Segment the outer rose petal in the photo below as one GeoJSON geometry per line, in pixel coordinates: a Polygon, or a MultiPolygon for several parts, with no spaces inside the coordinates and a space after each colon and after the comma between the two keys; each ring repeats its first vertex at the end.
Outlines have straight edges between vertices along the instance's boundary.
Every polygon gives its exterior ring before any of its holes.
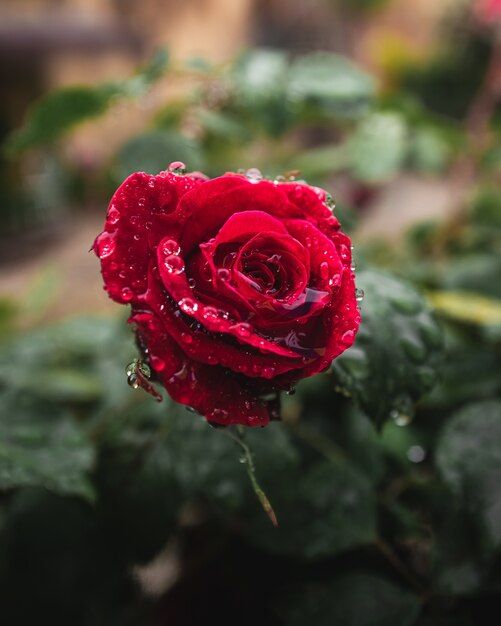
{"type": "Polygon", "coordinates": [[[203,182],[198,179],[164,172],[155,177],[145,173],[139,172],[128,177],[114,194],[109,205],[104,232],[95,239],[94,250],[101,260],[102,272],[106,288],[110,297],[123,304],[137,301],[139,295],[146,291],[148,267],[151,256],[149,244],[150,233],[153,227],[153,221],[157,214],[165,215],[174,212],[181,197],[187,192],[203,182]]]}
{"type": "Polygon", "coordinates": [[[171,397],[178,402],[192,407],[205,416],[211,422],[226,425],[236,423],[252,426],[264,426],[271,420],[268,403],[258,399],[240,383],[236,374],[222,367],[205,365],[188,359],[167,333],[159,332],[159,320],[153,316],[142,313],[131,316],[131,321],[136,324],[140,339],[149,348],[151,363],[171,397]]]}

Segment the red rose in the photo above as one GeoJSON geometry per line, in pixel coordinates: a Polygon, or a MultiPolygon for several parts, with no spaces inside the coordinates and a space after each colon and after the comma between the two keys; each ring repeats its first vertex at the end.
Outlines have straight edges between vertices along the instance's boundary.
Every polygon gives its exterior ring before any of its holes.
{"type": "Polygon", "coordinates": [[[351,265],[350,239],[340,231],[340,225],[326,204],[326,193],[321,189],[294,182],[280,183],[230,173],[209,181],[203,174],[180,175],[169,170],[156,176],[134,173],[117,190],[110,203],[104,232],[97,237],[93,248],[101,260],[105,288],[112,299],[132,307],[130,321],[135,324],[138,339],[157,377],[175,400],[198,410],[212,423],[223,424],[265,425],[274,415],[271,397],[299,380],[326,369],[334,358],[353,344],[360,320],[351,265]]]}

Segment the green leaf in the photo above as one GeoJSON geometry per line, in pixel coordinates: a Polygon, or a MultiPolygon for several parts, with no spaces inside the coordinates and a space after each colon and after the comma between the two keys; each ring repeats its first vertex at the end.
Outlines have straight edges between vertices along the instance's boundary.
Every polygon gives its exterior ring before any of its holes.
{"type": "Polygon", "coordinates": [[[308,179],[323,178],[334,172],[347,168],[350,162],[348,153],[345,144],[334,144],[319,147],[304,151],[300,154],[296,156],[292,162],[292,166],[300,170],[302,176],[308,179]]]}
{"type": "Polygon", "coordinates": [[[140,97],[146,92],[148,88],[162,76],[168,64],[168,53],[164,50],[160,50],[152,59],[138,74],[122,82],[106,83],[95,87],[87,86],[71,86],[54,91],[43,97],[33,106],[23,127],[14,133],[8,140],[5,146],[6,153],[10,156],[15,156],[24,150],[55,141],[81,122],[97,117],[105,112],[111,103],[118,97],[140,97]]]}
{"type": "Polygon", "coordinates": [[[4,405],[0,420],[0,491],[29,486],[40,486],[63,495],[77,495],[92,501],[94,494],[88,475],[94,464],[94,449],[71,417],[64,409],[39,403],[26,402],[22,404],[18,401],[6,402],[4,397],[4,405]]]}
{"type": "Polygon", "coordinates": [[[309,470],[298,473],[284,473],[276,477],[275,488],[271,488],[265,479],[261,482],[279,520],[279,529],[274,529],[261,511],[252,510],[247,515],[245,532],[252,542],[274,553],[311,558],[330,557],[354,547],[371,543],[376,538],[376,501],[370,483],[363,475],[348,465],[326,462],[318,464],[309,470]]]}
{"type": "Polygon", "coordinates": [[[455,494],[460,497],[467,508],[480,522],[487,547],[492,550],[501,548],[501,448],[499,444],[501,437],[501,402],[494,400],[467,405],[457,412],[446,425],[438,442],[436,454],[436,463],[443,479],[455,494]]]}
{"type": "Polygon", "coordinates": [[[337,384],[341,390],[353,396],[367,415],[379,426],[390,416],[401,424],[413,416],[413,403],[434,386],[437,376],[436,370],[443,342],[441,330],[428,308],[424,299],[411,285],[384,272],[368,270],[357,275],[357,286],[366,292],[361,309],[362,321],[354,346],[333,361],[332,368],[337,384]]]}
{"type": "Polygon", "coordinates": [[[105,111],[112,97],[117,94],[117,89],[111,85],[104,85],[99,87],[77,86],[68,87],[50,93],[34,105],[24,126],[9,139],[6,145],[6,149],[9,155],[13,156],[29,148],[35,147],[57,139],[77,124],[101,114],[105,111]]]}
{"type": "Polygon", "coordinates": [[[155,174],[166,169],[171,161],[184,161],[190,170],[203,169],[203,161],[198,143],[176,132],[156,132],[152,131],[138,136],[127,142],[118,153],[114,170],[115,177],[121,181],[134,172],[140,171],[155,174]]]}
{"type": "Polygon", "coordinates": [[[143,450],[131,446],[124,448],[104,448],[99,460],[96,481],[99,492],[99,510],[105,524],[110,530],[110,537],[117,550],[126,561],[134,563],[145,563],[151,560],[165,545],[177,526],[178,513],[182,502],[178,483],[175,478],[170,457],[162,445],[152,445],[143,450]]]}
{"type": "Polygon", "coordinates": [[[463,510],[455,510],[451,506],[451,512],[434,534],[432,550],[432,575],[434,588],[438,593],[448,595],[464,595],[474,593],[482,587],[487,570],[476,530],[469,514],[463,510]]]}
{"type": "Polygon", "coordinates": [[[273,137],[281,135],[293,119],[287,103],[286,90],[288,62],[286,53],[280,50],[264,49],[259,48],[250,51],[240,57],[232,68],[228,78],[234,95],[237,108],[241,108],[240,117],[244,117],[249,125],[255,125],[273,137]]]}
{"type": "Polygon", "coordinates": [[[342,56],[325,52],[316,52],[296,58],[290,68],[287,89],[290,100],[298,104],[308,104],[317,106],[334,116],[353,117],[367,109],[375,94],[375,83],[371,76],[360,69],[354,64],[342,56]]]}
{"type": "Polygon", "coordinates": [[[302,626],[309,624],[320,626],[410,626],[416,622],[420,612],[420,603],[416,596],[380,576],[366,573],[352,573],[339,578],[327,584],[307,587],[302,594],[299,590],[287,597],[285,603],[288,626],[302,626]]]}
{"type": "Polygon", "coordinates": [[[351,170],[355,178],[365,183],[380,183],[392,178],[400,169],[406,156],[407,146],[407,128],[403,117],[395,113],[378,113],[367,116],[361,123],[350,138],[348,148],[350,155],[351,170]]]}
{"type": "Polygon", "coordinates": [[[288,67],[287,55],[284,51],[261,48],[257,48],[246,53],[238,59],[232,69],[231,77],[242,98],[261,99],[266,99],[280,91],[283,91],[288,67]]]}
{"type": "Polygon", "coordinates": [[[418,171],[428,173],[439,173],[444,170],[451,160],[452,154],[452,150],[450,145],[441,133],[431,127],[421,127],[414,132],[411,143],[411,148],[410,159],[411,163],[418,171]]]}
{"type": "MultiPolygon", "coordinates": [[[[249,504],[259,514],[263,514],[253,493],[245,467],[239,460],[243,452],[224,431],[210,427],[204,418],[190,414],[185,408],[173,405],[170,415],[169,430],[163,445],[171,460],[173,471],[187,496],[203,495],[211,500],[223,502],[228,509],[234,510],[249,504]]],[[[245,439],[254,456],[258,481],[271,485],[275,477],[287,475],[297,462],[297,455],[292,446],[289,435],[281,424],[272,424],[265,429],[251,429],[245,432],[245,439]]]]}

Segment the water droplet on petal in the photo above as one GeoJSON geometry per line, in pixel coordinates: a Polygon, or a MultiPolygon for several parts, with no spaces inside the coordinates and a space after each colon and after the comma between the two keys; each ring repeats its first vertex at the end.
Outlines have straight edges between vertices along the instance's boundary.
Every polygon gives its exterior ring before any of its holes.
{"type": "Polygon", "coordinates": [[[151,178],[148,183],[148,185],[152,190],[155,186],[155,179],[153,178],[151,178]]]}
{"type": "Polygon", "coordinates": [[[185,268],[184,262],[182,258],[178,256],[173,254],[168,256],[164,260],[164,266],[168,273],[175,274],[179,274],[183,272],[185,268]]]}
{"type": "Polygon", "coordinates": [[[162,253],[167,256],[170,255],[178,255],[181,249],[179,243],[173,239],[167,239],[163,240],[160,246],[162,253]]]}
{"type": "Polygon", "coordinates": [[[138,201],[138,206],[140,207],[144,207],[146,203],[146,199],[144,197],[140,197],[138,201]]]}
{"type": "Polygon", "coordinates": [[[149,358],[151,365],[155,370],[160,372],[160,371],[164,370],[166,365],[165,361],[161,358],[152,354],[151,353],[149,358]]]}
{"type": "Polygon", "coordinates": [[[198,309],[198,303],[193,300],[190,298],[182,298],[178,303],[179,306],[182,311],[190,315],[194,314],[198,309]]]}
{"type": "Polygon", "coordinates": [[[264,377],[266,378],[270,378],[274,376],[275,372],[275,368],[270,366],[271,367],[265,367],[262,372],[264,377]]]}
{"type": "Polygon", "coordinates": [[[187,170],[185,163],[184,163],[180,161],[175,161],[170,163],[168,167],[168,171],[177,174],[185,174],[187,170]]]}
{"type": "Polygon", "coordinates": [[[115,236],[105,231],[98,236],[95,243],[97,253],[100,259],[103,259],[108,257],[114,253],[116,246],[115,236]]]}
{"type": "Polygon", "coordinates": [[[320,275],[322,279],[327,280],[329,276],[330,271],[329,264],[325,261],[321,263],[320,262],[319,269],[320,275]]]}
{"type": "Polygon", "coordinates": [[[218,364],[219,361],[218,360],[214,355],[208,355],[207,360],[208,363],[212,365],[214,365],[218,364]]]}
{"type": "Polygon", "coordinates": [[[192,335],[183,332],[182,334],[181,332],[181,340],[187,344],[191,344],[193,342],[193,338],[192,335]]]}
{"type": "Polygon", "coordinates": [[[129,302],[134,296],[133,291],[128,287],[124,287],[121,291],[121,296],[124,301],[129,302]]]}
{"type": "Polygon", "coordinates": [[[363,289],[358,287],[355,290],[355,297],[357,302],[361,302],[363,299],[365,294],[363,289]]]}
{"type": "Polygon", "coordinates": [[[339,255],[341,259],[341,260],[345,261],[349,259],[350,257],[350,252],[349,248],[346,245],[342,244],[339,247],[339,255]]]}
{"type": "Polygon", "coordinates": [[[248,179],[252,181],[256,181],[256,182],[263,179],[263,176],[260,170],[256,168],[251,168],[247,170],[245,174],[248,179]]]}
{"type": "Polygon", "coordinates": [[[341,341],[346,345],[351,345],[353,342],[355,334],[353,330],[349,330],[342,334],[341,341]]]}
{"type": "Polygon", "coordinates": [[[211,322],[219,320],[218,319],[218,312],[216,308],[211,306],[206,306],[203,311],[203,318],[207,321],[211,322]]]}
{"type": "Polygon", "coordinates": [[[231,275],[230,271],[228,269],[224,268],[219,268],[217,272],[218,279],[222,282],[226,282],[230,279],[231,275]]]}
{"type": "Polygon", "coordinates": [[[332,210],[336,207],[335,202],[331,194],[327,193],[324,201],[327,207],[332,210]]]}
{"type": "Polygon", "coordinates": [[[112,205],[108,210],[107,219],[108,224],[112,225],[116,225],[119,221],[121,216],[119,211],[112,205]]]}
{"type": "Polygon", "coordinates": [[[252,329],[251,325],[245,322],[242,322],[230,327],[230,330],[232,330],[242,337],[247,337],[251,335],[252,329]]]}
{"type": "Polygon", "coordinates": [[[188,284],[191,289],[193,289],[196,285],[196,280],[193,278],[189,278],[188,280],[188,284]]]}

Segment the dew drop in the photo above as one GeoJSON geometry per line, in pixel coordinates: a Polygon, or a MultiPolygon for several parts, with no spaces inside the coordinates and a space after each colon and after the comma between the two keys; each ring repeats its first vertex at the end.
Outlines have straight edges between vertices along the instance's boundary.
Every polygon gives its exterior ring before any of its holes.
{"type": "Polygon", "coordinates": [[[134,296],[133,291],[128,287],[124,287],[121,291],[121,296],[123,300],[127,302],[131,301],[134,296]]]}
{"type": "Polygon", "coordinates": [[[165,239],[160,245],[162,253],[167,256],[170,255],[178,255],[181,250],[180,246],[178,242],[172,239],[165,239]]]}
{"type": "Polygon", "coordinates": [[[148,185],[152,190],[155,186],[155,179],[153,178],[151,178],[148,183],[148,185]]]}
{"type": "Polygon", "coordinates": [[[324,201],[327,207],[332,210],[336,207],[335,202],[331,194],[327,193],[324,201]]]}
{"type": "Polygon", "coordinates": [[[183,332],[182,334],[181,332],[181,340],[187,344],[191,344],[193,342],[193,338],[192,335],[183,332]]]}
{"type": "Polygon", "coordinates": [[[363,289],[357,287],[355,290],[355,297],[357,302],[362,302],[365,294],[363,289]]]}
{"type": "Polygon", "coordinates": [[[218,312],[216,308],[211,306],[206,306],[203,311],[203,317],[205,320],[209,322],[213,322],[218,320],[218,312]]]}
{"type": "Polygon", "coordinates": [[[350,253],[349,249],[346,245],[342,244],[339,247],[339,255],[341,259],[341,260],[345,261],[349,259],[350,255],[350,253]]]}
{"type": "Polygon", "coordinates": [[[207,362],[212,365],[214,365],[218,364],[219,361],[218,360],[214,355],[208,355],[207,358],[207,362]]]}
{"type": "Polygon", "coordinates": [[[189,278],[188,280],[188,284],[191,289],[194,289],[196,285],[196,280],[193,278],[189,278]]]}
{"type": "Polygon", "coordinates": [[[390,417],[396,425],[402,427],[406,426],[412,422],[413,416],[410,414],[405,413],[401,410],[396,408],[390,411],[390,417]]]}
{"type": "Polygon", "coordinates": [[[330,270],[329,265],[326,261],[322,261],[324,262],[320,263],[319,268],[320,275],[322,279],[327,280],[329,276],[330,270]]]}
{"type": "Polygon", "coordinates": [[[146,199],[144,197],[140,197],[138,201],[138,206],[140,207],[144,207],[146,203],[146,199]]]}
{"type": "Polygon", "coordinates": [[[107,222],[111,225],[116,225],[119,221],[121,216],[119,211],[113,205],[109,208],[107,216],[107,222]]]}
{"type": "Polygon", "coordinates": [[[161,358],[157,356],[150,354],[149,360],[150,360],[151,365],[155,370],[160,372],[160,371],[164,370],[166,365],[165,361],[161,358]]]}
{"type": "Polygon", "coordinates": [[[127,383],[131,388],[136,389],[139,387],[139,383],[136,374],[131,374],[127,376],[127,383]]]}
{"type": "Polygon", "coordinates": [[[180,161],[175,161],[170,163],[168,167],[168,171],[177,174],[185,174],[187,170],[185,163],[184,163],[180,161]]]}
{"type": "Polygon", "coordinates": [[[164,267],[168,273],[175,274],[179,274],[183,272],[185,268],[184,262],[182,258],[173,254],[168,256],[164,260],[164,267]]]}
{"type": "Polygon", "coordinates": [[[115,252],[116,244],[114,236],[109,233],[105,231],[98,236],[95,244],[99,258],[102,259],[106,258],[110,256],[115,252]]]}
{"type": "Polygon", "coordinates": [[[222,282],[226,282],[230,279],[231,275],[230,271],[228,269],[224,268],[219,268],[217,272],[218,279],[222,282]]]}
{"type": "Polygon", "coordinates": [[[353,342],[354,336],[355,334],[353,330],[349,330],[342,334],[341,341],[346,345],[351,345],[353,342]]]}
{"type": "Polygon", "coordinates": [[[263,176],[260,170],[256,168],[251,168],[246,171],[245,175],[249,180],[254,181],[259,181],[263,179],[263,176]]]}
{"type": "Polygon", "coordinates": [[[179,306],[182,311],[186,313],[191,315],[195,313],[198,309],[198,305],[195,301],[190,298],[182,298],[178,303],[179,306]]]}
{"type": "Polygon", "coordinates": [[[251,325],[245,322],[244,322],[233,325],[230,329],[237,333],[238,335],[242,337],[247,337],[251,335],[252,329],[251,325]]]}
{"type": "Polygon", "coordinates": [[[264,377],[266,378],[270,378],[274,376],[275,372],[275,368],[270,366],[271,367],[267,367],[263,368],[262,372],[264,377]]]}

